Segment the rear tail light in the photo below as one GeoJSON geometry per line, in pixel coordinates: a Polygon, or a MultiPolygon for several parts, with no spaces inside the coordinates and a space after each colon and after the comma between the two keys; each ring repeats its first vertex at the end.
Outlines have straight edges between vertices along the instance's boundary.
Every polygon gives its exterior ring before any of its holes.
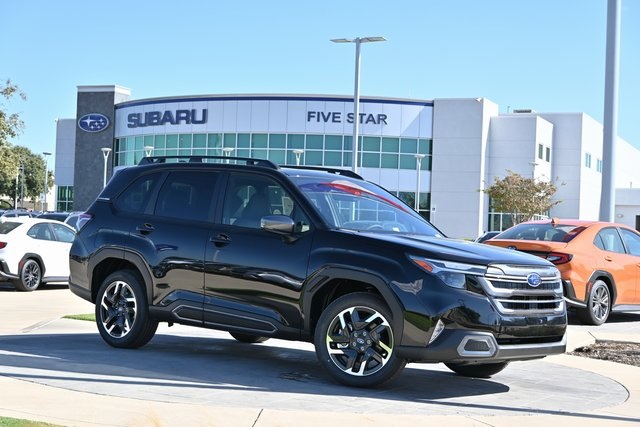
{"type": "Polygon", "coordinates": [[[90,221],[93,217],[93,215],[88,213],[82,213],[84,214],[80,214],[77,221],[76,226],[77,231],[80,231],[84,225],[90,221]]]}
{"type": "Polygon", "coordinates": [[[7,245],[7,243],[5,242],[0,242],[0,249],[2,249],[6,247],[7,245]]]}
{"type": "Polygon", "coordinates": [[[570,262],[573,256],[572,254],[568,254],[556,252],[551,252],[546,255],[546,259],[556,265],[564,264],[570,262]]]}

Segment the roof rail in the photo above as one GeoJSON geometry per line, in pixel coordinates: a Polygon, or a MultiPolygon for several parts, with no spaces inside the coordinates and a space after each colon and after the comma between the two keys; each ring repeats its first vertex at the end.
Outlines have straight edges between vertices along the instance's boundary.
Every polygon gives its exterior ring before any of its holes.
{"type": "Polygon", "coordinates": [[[344,169],[331,168],[318,166],[310,166],[288,165],[282,165],[282,167],[287,168],[293,169],[308,170],[312,170],[323,171],[331,173],[345,176],[357,179],[364,180],[360,175],[350,170],[344,169]]]}
{"type": "Polygon", "coordinates": [[[219,162],[209,162],[212,163],[228,163],[232,161],[237,164],[238,161],[244,162],[247,166],[259,166],[272,169],[278,169],[278,166],[269,160],[243,157],[217,156],[209,156],[187,155],[182,156],[153,156],[143,157],[138,164],[139,165],[167,163],[167,160],[176,160],[176,163],[210,163],[205,160],[219,160],[219,162]]]}

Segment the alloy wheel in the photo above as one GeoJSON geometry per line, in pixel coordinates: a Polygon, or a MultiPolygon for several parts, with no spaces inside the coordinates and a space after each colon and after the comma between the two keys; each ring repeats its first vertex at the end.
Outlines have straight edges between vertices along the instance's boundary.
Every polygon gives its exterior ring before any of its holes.
{"type": "Polygon", "coordinates": [[[32,260],[26,261],[26,263],[22,271],[22,275],[21,279],[26,289],[35,289],[39,286],[41,278],[41,272],[39,264],[32,260]]]}
{"type": "Polygon", "coordinates": [[[346,309],[337,314],[331,322],[326,335],[326,348],[332,362],[345,373],[354,376],[367,376],[375,373],[382,369],[391,358],[394,346],[392,329],[389,323],[381,313],[369,307],[355,306],[346,309]]]}
{"type": "Polygon", "coordinates": [[[598,322],[603,322],[608,317],[609,309],[609,294],[608,289],[604,286],[599,286],[593,293],[591,300],[591,308],[593,315],[598,322]]]}
{"type": "Polygon", "coordinates": [[[121,338],[127,335],[131,330],[135,321],[137,312],[137,302],[132,288],[126,282],[120,281],[113,281],[107,288],[103,294],[101,301],[100,314],[100,320],[106,332],[111,336],[115,338],[121,338]]]}

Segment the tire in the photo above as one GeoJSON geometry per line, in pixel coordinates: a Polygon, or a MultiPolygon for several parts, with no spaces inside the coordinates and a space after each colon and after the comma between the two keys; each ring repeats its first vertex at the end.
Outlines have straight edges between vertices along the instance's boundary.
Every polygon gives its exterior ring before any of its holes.
{"type": "Polygon", "coordinates": [[[459,375],[467,377],[482,378],[489,378],[505,369],[510,362],[506,361],[504,362],[480,364],[467,364],[445,363],[446,366],[454,372],[459,375]]]}
{"type": "Polygon", "coordinates": [[[109,345],[119,348],[137,348],[146,344],[154,336],[159,322],[150,318],[145,290],[136,274],[130,270],[121,270],[113,273],[106,278],[100,287],[96,298],[95,313],[97,327],[102,337],[109,345]]]}
{"type": "Polygon", "coordinates": [[[606,283],[601,280],[596,280],[591,289],[586,303],[587,307],[584,309],[579,310],[579,316],[581,321],[586,324],[599,326],[605,323],[609,316],[611,308],[611,293],[606,283]]]}
{"type": "Polygon", "coordinates": [[[269,338],[270,337],[265,337],[249,334],[233,332],[229,332],[231,336],[239,342],[253,344],[258,343],[262,343],[268,340],[269,338]]]}
{"type": "Polygon", "coordinates": [[[330,304],[322,313],[318,321],[314,335],[316,354],[320,362],[330,375],[339,382],[349,386],[362,387],[379,386],[391,380],[399,374],[406,364],[406,360],[399,358],[395,351],[396,342],[391,313],[381,298],[365,293],[355,293],[341,297],[330,304]]]}
{"type": "Polygon", "coordinates": [[[19,273],[19,278],[14,281],[14,285],[18,291],[34,291],[40,286],[42,278],[42,270],[40,265],[35,259],[27,259],[24,263],[19,273]]]}

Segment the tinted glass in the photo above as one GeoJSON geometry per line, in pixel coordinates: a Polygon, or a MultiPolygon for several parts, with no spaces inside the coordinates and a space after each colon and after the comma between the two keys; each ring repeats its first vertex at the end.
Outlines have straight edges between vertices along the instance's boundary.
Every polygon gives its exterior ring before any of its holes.
{"type": "Polygon", "coordinates": [[[630,230],[621,227],[620,231],[628,252],[632,255],[636,256],[640,256],[640,235],[630,230]]]}
{"type": "Polygon", "coordinates": [[[566,243],[570,241],[583,231],[587,227],[581,226],[545,223],[541,224],[521,223],[507,230],[495,237],[497,239],[522,240],[551,241],[563,242],[566,243]]]}
{"type": "Polygon", "coordinates": [[[10,222],[6,221],[8,222],[0,222],[0,234],[6,234],[10,232],[20,225],[22,223],[14,222],[10,222]]]}
{"type": "Polygon", "coordinates": [[[55,239],[50,229],[48,224],[43,223],[41,224],[37,224],[33,226],[28,230],[27,235],[35,239],[40,240],[55,240],[55,239]]]}
{"type": "Polygon", "coordinates": [[[606,251],[620,253],[626,253],[620,236],[615,228],[609,227],[601,230],[596,237],[594,244],[598,247],[606,251]]]}
{"type": "Polygon", "coordinates": [[[116,202],[116,206],[123,211],[134,213],[144,213],[150,198],[152,189],[160,175],[158,174],[154,174],[150,175],[146,175],[139,178],[130,185],[118,198],[116,202]]]}
{"type": "Polygon", "coordinates": [[[75,237],[75,233],[67,227],[61,225],[55,224],[50,224],[53,228],[56,239],[61,242],[72,243],[75,237]]]}
{"type": "Polygon", "coordinates": [[[364,181],[353,181],[342,177],[328,178],[292,177],[292,179],[329,225],[338,228],[357,230],[366,230],[385,233],[408,233],[432,236],[442,236],[439,232],[419,215],[394,196],[375,185],[364,181]]]}
{"type": "Polygon", "coordinates": [[[155,215],[188,220],[205,221],[209,218],[209,214],[211,211],[211,202],[218,174],[214,172],[194,171],[182,171],[178,172],[172,172],[167,178],[159,192],[155,207],[155,215]]]}

